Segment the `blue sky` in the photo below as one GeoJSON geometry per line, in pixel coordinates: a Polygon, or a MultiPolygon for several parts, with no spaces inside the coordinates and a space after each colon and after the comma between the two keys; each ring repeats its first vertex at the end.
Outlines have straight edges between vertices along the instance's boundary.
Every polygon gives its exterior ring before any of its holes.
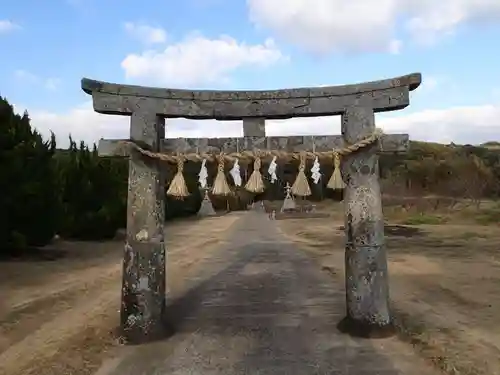
{"type": "MultiPolygon", "coordinates": [[[[128,129],[127,118],[100,115],[93,113],[88,96],[80,90],[80,79],[86,77],[112,82],[183,88],[260,89],[343,84],[394,77],[414,72],[423,73],[423,85],[412,93],[411,106],[404,110],[376,116],[378,125],[388,132],[408,132],[413,139],[444,142],[477,143],[500,138],[500,70],[498,66],[500,27],[500,0],[378,0],[246,0],[141,0],[55,0],[50,1],[20,0],[3,4],[0,13],[0,49],[3,53],[0,74],[0,95],[5,96],[20,111],[28,109],[34,125],[45,135],[52,128],[62,146],[71,132],[74,138],[92,142],[102,138],[127,138],[128,129]]],[[[167,136],[216,136],[241,134],[241,123],[176,120],[167,121],[167,136]]],[[[334,134],[339,132],[338,118],[316,118],[269,122],[269,134],[334,134]]]]}

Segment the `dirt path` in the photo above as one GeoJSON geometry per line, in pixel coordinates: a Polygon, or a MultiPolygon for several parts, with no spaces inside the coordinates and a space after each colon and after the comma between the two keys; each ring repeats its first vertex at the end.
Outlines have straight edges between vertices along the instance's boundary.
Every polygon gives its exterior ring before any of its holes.
{"type": "MultiPolygon", "coordinates": [[[[0,262],[0,366],[0,375],[90,374],[94,372],[119,344],[115,332],[118,322],[119,296],[121,273],[122,241],[99,243],[83,243],[61,242],[46,250],[58,254],[58,259],[51,261],[41,260],[35,261],[31,260],[0,262]]],[[[166,229],[168,258],[167,275],[170,294],[174,296],[183,292],[183,279],[197,273],[198,266],[227,234],[229,229],[238,219],[238,215],[227,215],[222,217],[195,221],[185,221],[168,225],[166,229]]]]}
{"type": "Polygon", "coordinates": [[[167,318],[176,327],[176,334],[167,340],[130,349],[104,364],[98,375],[122,375],[203,374],[212,375],[231,374],[292,375],[321,374],[386,375],[401,374],[408,375],[435,374],[434,370],[417,356],[410,347],[393,338],[380,340],[354,339],[339,333],[335,326],[345,315],[345,296],[343,284],[336,281],[320,268],[315,261],[283,236],[276,227],[276,221],[270,221],[265,214],[249,212],[236,224],[234,231],[225,244],[207,258],[194,279],[189,279],[184,292],[168,306],[167,318]]]}

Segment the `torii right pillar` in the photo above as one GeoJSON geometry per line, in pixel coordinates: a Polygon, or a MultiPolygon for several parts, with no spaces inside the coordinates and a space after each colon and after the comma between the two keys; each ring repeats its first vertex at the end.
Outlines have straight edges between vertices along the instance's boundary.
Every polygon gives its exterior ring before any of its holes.
{"type": "MultiPolygon", "coordinates": [[[[343,178],[346,185],[343,196],[345,216],[345,276],[346,298],[346,317],[339,325],[340,330],[355,336],[368,337],[386,337],[393,334],[394,330],[389,298],[389,283],[384,231],[384,220],[382,208],[382,199],[379,178],[378,154],[380,142],[375,143],[344,157],[341,166],[343,178]]],[[[354,144],[370,136],[375,130],[375,116],[373,108],[366,106],[351,106],[342,114],[341,129],[345,143],[354,144]]],[[[402,145],[394,145],[382,151],[402,150],[402,145]]]]}

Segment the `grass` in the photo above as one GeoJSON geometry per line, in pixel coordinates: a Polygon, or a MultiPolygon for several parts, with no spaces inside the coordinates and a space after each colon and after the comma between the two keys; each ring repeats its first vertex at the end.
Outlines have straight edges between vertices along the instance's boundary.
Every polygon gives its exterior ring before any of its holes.
{"type": "Polygon", "coordinates": [[[490,202],[482,202],[479,209],[475,205],[457,204],[452,208],[444,206],[436,210],[430,209],[423,203],[416,204],[409,209],[403,208],[403,206],[396,204],[384,205],[384,216],[391,221],[407,225],[433,225],[456,224],[463,224],[467,223],[475,225],[480,225],[487,226],[500,224],[500,202],[490,202]]]}
{"type": "Polygon", "coordinates": [[[480,238],[484,239],[488,237],[488,236],[482,233],[472,232],[465,232],[459,236],[460,239],[465,240],[480,239],[480,238]]]}
{"type": "Polygon", "coordinates": [[[483,225],[500,224],[500,207],[497,206],[497,207],[489,209],[483,209],[479,211],[475,219],[478,224],[483,225]]]}
{"type": "MultiPolygon", "coordinates": [[[[500,222],[500,204],[489,202],[479,209],[472,205],[463,205],[454,210],[445,208],[438,210],[404,210],[399,205],[383,206],[386,222],[386,237],[393,312],[399,339],[412,345],[416,352],[446,374],[453,375],[500,375],[500,317],[496,312],[500,307],[500,232],[497,227],[500,222]],[[395,226],[399,230],[388,230],[395,226]]],[[[344,251],[342,246],[343,232],[335,229],[342,221],[342,206],[331,205],[332,217],[339,218],[335,223],[312,219],[307,225],[291,221],[280,221],[281,228],[319,263],[320,267],[334,277],[343,278],[344,251]]]]}
{"type": "Polygon", "coordinates": [[[422,213],[408,217],[406,220],[403,221],[404,224],[409,225],[440,225],[444,224],[449,220],[445,217],[440,215],[425,214],[422,213]]]}

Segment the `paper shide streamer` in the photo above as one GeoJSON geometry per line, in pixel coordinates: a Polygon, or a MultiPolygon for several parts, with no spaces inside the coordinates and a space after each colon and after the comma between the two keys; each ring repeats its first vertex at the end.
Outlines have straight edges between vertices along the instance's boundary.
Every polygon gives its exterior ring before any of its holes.
{"type": "Polygon", "coordinates": [[[230,173],[233,179],[235,186],[239,186],[238,187],[242,185],[242,180],[241,176],[239,163],[238,159],[235,159],[233,166],[229,173],[230,173]]]}
{"type": "Polygon", "coordinates": [[[198,179],[200,186],[202,189],[206,189],[207,188],[207,184],[208,172],[206,165],[207,160],[205,159],[202,160],[202,161],[200,170],[198,174],[199,179],[198,179]]]}
{"type": "Polygon", "coordinates": [[[278,157],[274,156],[270,164],[268,169],[268,173],[270,176],[270,181],[273,185],[277,178],[276,172],[277,168],[277,162],[276,164],[277,158],[278,157]]]}
{"type": "Polygon", "coordinates": [[[316,156],[313,165],[311,169],[312,177],[314,184],[318,184],[321,177],[320,168],[319,158],[317,157],[316,156]]]}

